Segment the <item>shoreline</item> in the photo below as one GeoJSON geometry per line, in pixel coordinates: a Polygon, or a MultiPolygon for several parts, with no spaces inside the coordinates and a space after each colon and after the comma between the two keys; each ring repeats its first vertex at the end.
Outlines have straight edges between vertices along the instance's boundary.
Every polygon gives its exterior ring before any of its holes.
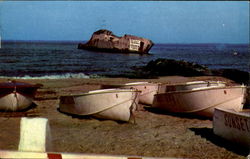
{"type": "MultiPolygon", "coordinates": [[[[16,81],[44,84],[43,87],[39,89],[35,99],[36,106],[24,113],[20,113],[16,116],[11,116],[11,113],[4,112],[0,112],[0,125],[2,128],[0,135],[0,150],[17,150],[19,137],[19,124],[21,116],[36,117],[41,117],[48,118],[52,135],[52,141],[55,152],[67,152],[97,154],[120,155],[131,155],[151,157],[169,157],[192,158],[245,158],[248,154],[238,146],[230,144],[214,135],[212,129],[212,123],[211,119],[203,119],[190,116],[182,116],[175,114],[163,112],[159,112],[148,109],[136,112],[135,117],[136,123],[124,123],[108,120],[100,120],[93,118],[78,118],[61,113],[57,109],[59,101],[58,98],[62,95],[76,94],[82,92],[86,92],[91,90],[100,89],[103,84],[121,84],[129,82],[148,81],[154,82],[175,83],[189,82],[196,80],[221,80],[233,84],[234,82],[223,77],[211,76],[189,77],[175,76],[167,76],[156,79],[139,79],[117,78],[70,79],[30,79],[26,80],[22,79],[16,81]]],[[[6,81],[6,78],[0,78],[0,82],[6,81]]]]}

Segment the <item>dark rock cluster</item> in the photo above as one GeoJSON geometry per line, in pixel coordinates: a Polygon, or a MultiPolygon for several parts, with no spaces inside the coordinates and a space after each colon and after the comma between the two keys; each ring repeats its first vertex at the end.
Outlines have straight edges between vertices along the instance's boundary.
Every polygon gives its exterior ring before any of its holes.
{"type": "Polygon", "coordinates": [[[190,77],[191,76],[221,76],[232,80],[238,83],[243,84],[248,84],[249,86],[250,76],[249,72],[242,71],[235,69],[210,69],[205,66],[198,64],[185,61],[179,61],[171,59],[167,59],[159,58],[160,59],[153,60],[149,62],[146,66],[136,67],[133,68],[134,72],[132,73],[131,77],[138,78],[152,78],[162,76],[168,76],[177,75],[190,77]]]}

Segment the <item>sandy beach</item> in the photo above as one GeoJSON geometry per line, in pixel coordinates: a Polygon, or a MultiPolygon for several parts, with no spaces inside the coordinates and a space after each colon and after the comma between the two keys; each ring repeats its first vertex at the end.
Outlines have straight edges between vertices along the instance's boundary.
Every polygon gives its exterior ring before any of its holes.
{"type": "MultiPolygon", "coordinates": [[[[152,157],[166,157],[215,159],[216,158],[245,158],[249,153],[239,146],[230,143],[214,135],[212,128],[212,120],[190,116],[186,116],[157,111],[153,109],[146,108],[135,113],[135,122],[126,123],[108,120],[100,120],[89,117],[76,118],[62,113],[58,111],[59,96],[65,95],[81,93],[96,89],[100,89],[102,84],[122,84],[127,82],[144,81],[148,81],[170,83],[175,83],[192,81],[197,80],[220,80],[232,83],[229,79],[214,76],[192,77],[168,76],[170,77],[162,77],[158,79],[146,79],[108,78],[84,79],[47,79],[25,80],[17,80],[33,83],[38,83],[43,84],[42,88],[38,90],[35,100],[36,106],[25,112],[18,112],[14,113],[6,112],[0,112],[0,125],[1,129],[0,138],[0,150],[17,150],[19,138],[19,124],[21,116],[34,117],[44,117],[49,119],[52,136],[52,142],[54,151],[61,152],[71,152],[97,154],[128,155],[132,155],[152,157]]],[[[8,79],[0,79],[0,82],[6,81],[8,79]]]]}

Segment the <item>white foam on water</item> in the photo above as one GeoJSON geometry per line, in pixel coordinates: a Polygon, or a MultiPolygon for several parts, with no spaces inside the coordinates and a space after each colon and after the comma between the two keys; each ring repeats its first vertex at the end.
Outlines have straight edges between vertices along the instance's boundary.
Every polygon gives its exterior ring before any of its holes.
{"type": "Polygon", "coordinates": [[[19,79],[64,79],[77,78],[81,79],[79,78],[98,78],[98,76],[94,75],[90,76],[92,75],[89,76],[83,73],[79,73],[75,74],[73,73],[65,73],[67,74],[59,75],[53,75],[37,76],[31,76],[27,75],[19,77],[12,77],[4,76],[0,76],[0,78],[4,78],[19,79]]]}

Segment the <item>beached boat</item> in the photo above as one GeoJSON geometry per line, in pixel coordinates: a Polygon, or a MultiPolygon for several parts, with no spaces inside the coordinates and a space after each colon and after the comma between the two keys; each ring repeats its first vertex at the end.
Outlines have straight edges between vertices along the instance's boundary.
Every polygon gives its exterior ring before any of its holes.
{"type": "Polygon", "coordinates": [[[194,82],[190,82],[175,84],[166,84],[162,83],[146,82],[136,82],[128,83],[117,85],[103,85],[102,88],[132,88],[141,91],[139,98],[139,103],[147,105],[151,105],[153,104],[154,96],[155,94],[162,93],[179,90],[189,90],[195,88],[201,87],[220,86],[225,86],[225,82],[217,81],[192,81],[194,82]]]}
{"type": "Polygon", "coordinates": [[[169,92],[173,91],[190,90],[194,89],[195,88],[207,87],[220,86],[225,86],[226,84],[226,82],[220,81],[194,81],[190,82],[183,83],[169,84],[161,84],[161,85],[158,92],[161,93],[169,92]]]}
{"type": "Polygon", "coordinates": [[[141,92],[139,96],[139,103],[148,105],[152,105],[154,96],[157,92],[158,94],[159,84],[161,83],[144,82],[131,82],[133,83],[129,83],[118,85],[104,85],[101,87],[106,88],[129,88],[139,90],[141,92]]]}
{"type": "Polygon", "coordinates": [[[104,30],[99,30],[93,33],[92,37],[91,38],[88,42],[84,44],[80,43],[78,46],[78,49],[92,50],[96,51],[109,52],[131,53],[147,54],[153,45],[154,45],[152,41],[147,39],[131,35],[125,35],[121,37],[114,35],[111,31],[102,29],[104,30]]]}
{"type": "Polygon", "coordinates": [[[66,113],[78,115],[84,115],[82,116],[90,115],[99,118],[117,120],[125,121],[129,121],[130,118],[138,103],[138,97],[140,92],[136,90],[132,89],[100,89],[102,90],[97,90],[88,92],[83,94],[76,95],[62,96],[60,97],[59,110],[66,113]]]}
{"type": "Polygon", "coordinates": [[[249,149],[250,152],[250,110],[237,111],[230,109],[218,109],[216,108],[214,112],[213,121],[213,130],[214,134],[215,134],[230,141],[234,143],[237,143],[249,149]]]}
{"type": "Polygon", "coordinates": [[[188,90],[172,91],[164,93],[156,94],[153,103],[152,107],[153,107],[165,110],[169,112],[180,113],[190,113],[202,116],[211,117],[213,116],[214,108],[225,108],[230,109],[241,110],[243,106],[245,96],[246,86],[211,86],[209,87],[201,87],[188,90]]]}
{"type": "Polygon", "coordinates": [[[39,84],[31,84],[22,82],[8,81],[10,82],[6,82],[0,83],[0,110],[7,111],[16,111],[25,109],[29,107],[32,103],[36,92],[39,87],[40,89],[41,85],[39,84]]]}

